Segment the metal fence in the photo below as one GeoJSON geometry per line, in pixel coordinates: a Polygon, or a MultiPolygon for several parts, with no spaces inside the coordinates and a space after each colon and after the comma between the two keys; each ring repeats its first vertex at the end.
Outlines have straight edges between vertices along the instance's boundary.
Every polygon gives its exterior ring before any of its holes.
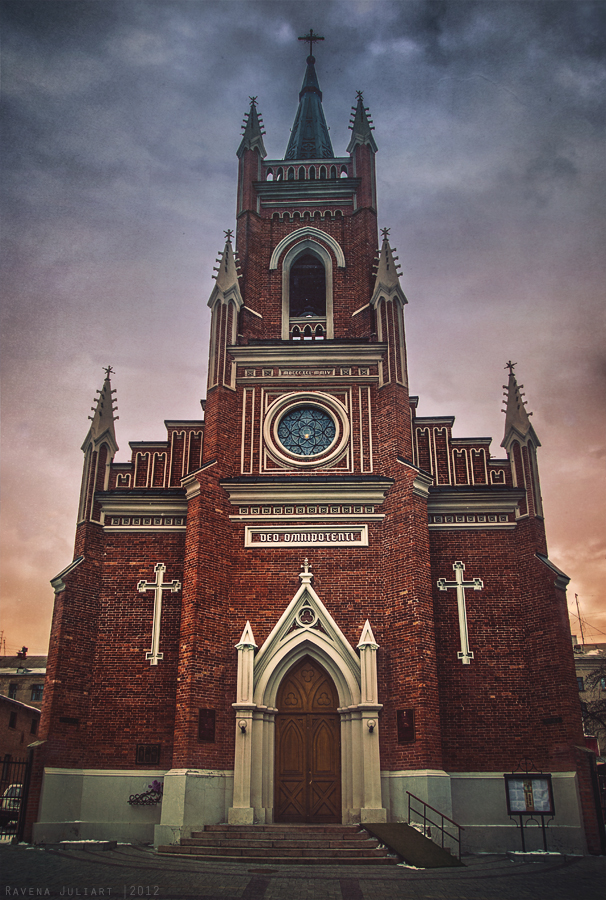
{"type": "Polygon", "coordinates": [[[28,759],[13,759],[10,755],[6,755],[0,763],[0,841],[4,842],[13,841],[17,837],[20,812],[25,812],[26,794],[29,772],[28,759]]]}

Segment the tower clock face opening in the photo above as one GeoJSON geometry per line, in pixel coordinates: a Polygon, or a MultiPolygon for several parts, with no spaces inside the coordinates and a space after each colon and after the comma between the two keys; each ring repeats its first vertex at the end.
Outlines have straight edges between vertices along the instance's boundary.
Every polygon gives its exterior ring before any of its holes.
{"type": "Polygon", "coordinates": [[[336,424],[332,417],[324,410],[318,407],[310,405],[303,405],[287,412],[280,420],[277,429],[277,435],[280,442],[285,449],[294,455],[307,456],[316,456],[327,450],[335,440],[336,434],[336,424]]]}

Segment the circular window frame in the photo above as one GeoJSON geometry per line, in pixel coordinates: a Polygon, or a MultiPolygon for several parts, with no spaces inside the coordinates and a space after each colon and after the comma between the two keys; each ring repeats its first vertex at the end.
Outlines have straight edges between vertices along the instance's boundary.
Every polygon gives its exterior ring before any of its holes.
{"type": "Polygon", "coordinates": [[[317,392],[299,392],[295,394],[287,394],[273,402],[266,414],[263,429],[265,446],[274,460],[291,468],[318,468],[335,462],[346,450],[350,436],[350,426],[346,408],[335,398],[329,395],[317,392]],[[314,406],[330,416],[335,424],[335,437],[329,447],[321,453],[313,456],[293,453],[282,444],[277,433],[278,427],[284,416],[301,406],[314,406]]]}

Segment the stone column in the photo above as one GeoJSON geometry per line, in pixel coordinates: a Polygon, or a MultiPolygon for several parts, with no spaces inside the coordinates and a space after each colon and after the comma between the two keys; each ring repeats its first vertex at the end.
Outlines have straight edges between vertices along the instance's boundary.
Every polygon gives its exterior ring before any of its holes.
{"type": "Polygon", "coordinates": [[[234,784],[233,805],[228,811],[228,824],[236,824],[249,825],[254,823],[254,810],[251,804],[251,786],[253,735],[253,711],[256,707],[253,698],[254,653],[257,648],[249,621],[247,622],[240,641],[236,647],[238,653],[237,698],[233,706],[236,718],[236,729],[234,771],[234,784]]]}
{"type": "Polygon", "coordinates": [[[382,706],[378,701],[377,665],[376,654],[378,647],[367,619],[359,644],[361,671],[361,748],[363,772],[363,799],[360,815],[360,822],[386,822],[386,809],[382,807],[380,767],[379,736],[378,714],[382,706]]]}

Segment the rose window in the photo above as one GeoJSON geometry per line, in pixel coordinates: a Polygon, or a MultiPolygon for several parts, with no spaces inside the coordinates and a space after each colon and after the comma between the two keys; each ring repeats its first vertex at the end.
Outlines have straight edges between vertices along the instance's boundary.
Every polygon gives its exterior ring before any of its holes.
{"type": "Polygon", "coordinates": [[[312,406],[299,406],[282,417],[277,428],[277,435],[282,445],[291,453],[303,456],[313,456],[324,452],[334,441],[336,434],[335,420],[322,409],[312,406]]]}

